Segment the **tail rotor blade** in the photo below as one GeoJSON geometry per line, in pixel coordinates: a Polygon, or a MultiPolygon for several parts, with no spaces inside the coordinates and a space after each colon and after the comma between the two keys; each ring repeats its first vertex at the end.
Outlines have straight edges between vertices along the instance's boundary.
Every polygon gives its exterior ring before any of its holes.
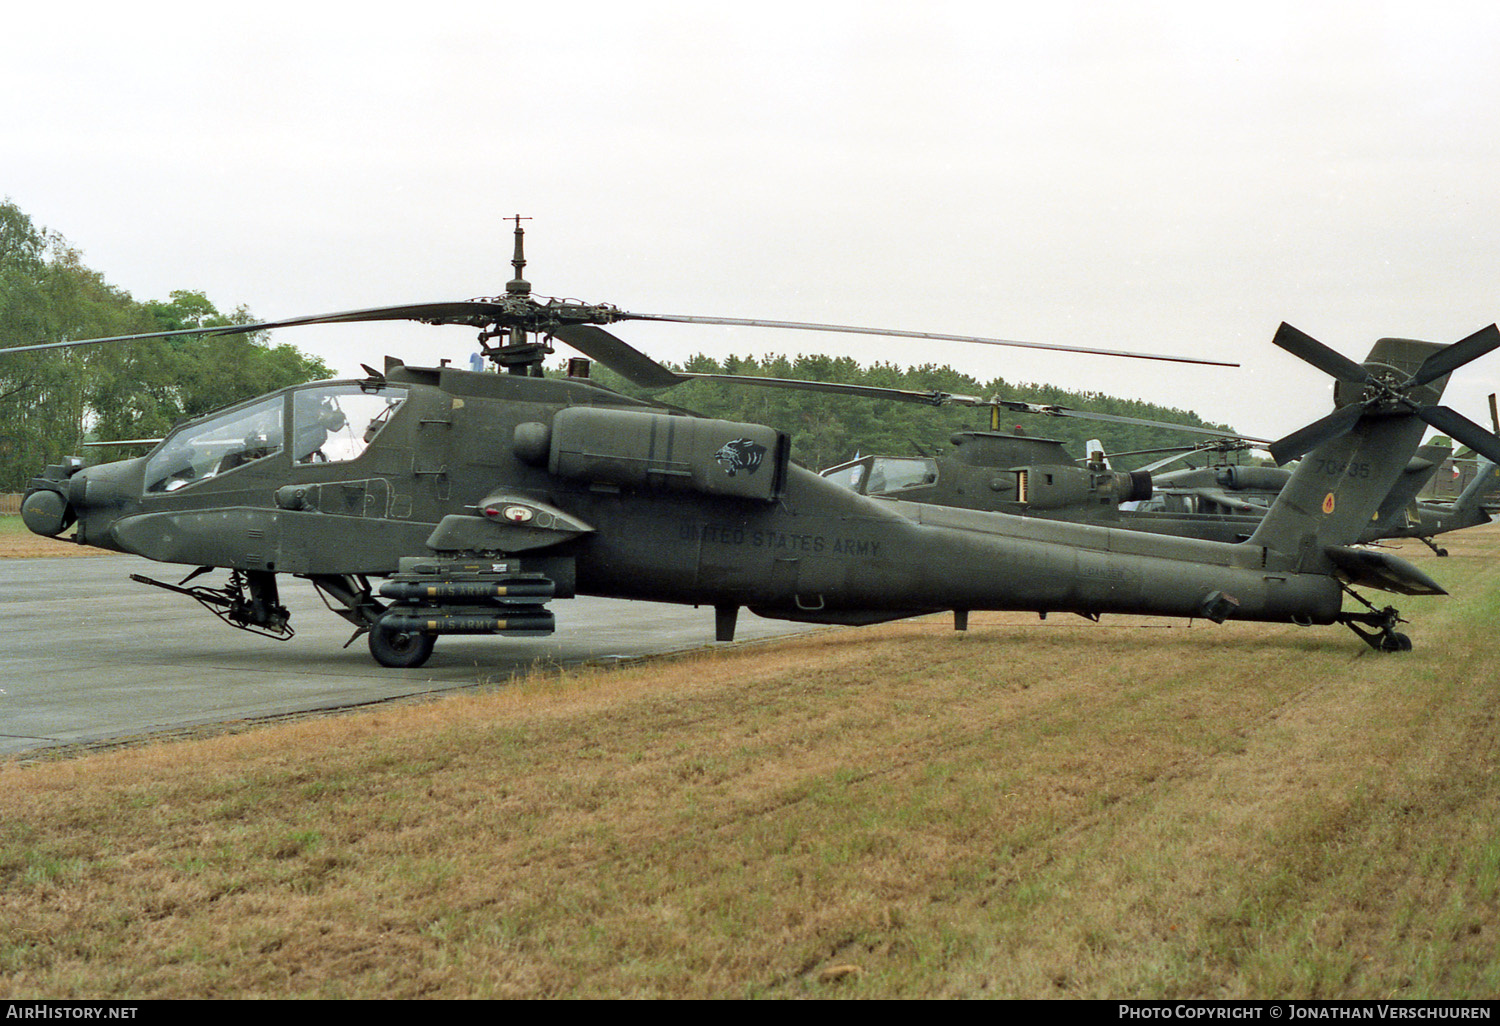
{"type": "Polygon", "coordinates": [[[1500,347],[1500,326],[1491,325],[1429,356],[1403,387],[1411,387],[1423,385],[1451,372],[1461,366],[1500,347]]]}
{"type": "Polygon", "coordinates": [[[1363,384],[1370,380],[1370,373],[1365,367],[1343,356],[1295,327],[1283,322],[1278,329],[1273,339],[1275,345],[1320,369],[1334,378],[1363,384]]]}
{"type": "Polygon", "coordinates": [[[1269,444],[1268,449],[1279,466],[1304,454],[1322,443],[1341,436],[1350,432],[1365,410],[1361,405],[1348,405],[1337,410],[1333,413],[1269,444]]]}
{"type": "Polygon", "coordinates": [[[1494,462],[1500,463],[1500,438],[1444,405],[1419,409],[1416,414],[1424,421],[1494,462]]]}

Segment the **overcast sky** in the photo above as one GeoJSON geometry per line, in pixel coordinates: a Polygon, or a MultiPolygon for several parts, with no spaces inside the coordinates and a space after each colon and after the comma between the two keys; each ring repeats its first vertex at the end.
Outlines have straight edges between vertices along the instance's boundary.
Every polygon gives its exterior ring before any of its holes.
{"type": "MultiPolygon", "coordinates": [[[[1275,437],[1328,412],[1329,379],[1269,344],[1283,319],[1357,360],[1380,335],[1454,341],[1500,318],[1500,5],[1485,3],[924,2],[592,3],[144,3],[30,5],[8,12],[0,81],[0,194],[83,251],[85,262],[142,301],[187,288],[266,320],[387,304],[498,294],[510,275],[510,214],[527,215],[527,276],[537,291],[640,311],[824,321],[1238,360],[1236,371],[931,342],[635,323],[616,332],[660,360],[698,353],[825,352],[907,364],[945,362],[977,376],[1110,392],[1189,409],[1251,434],[1275,437]]],[[[346,375],[390,352],[413,364],[466,359],[474,346],[469,328],[370,324],[280,331],[346,375]]],[[[1471,419],[1488,422],[1485,395],[1500,388],[1500,352],[1459,371],[1447,400],[1471,419]]]]}

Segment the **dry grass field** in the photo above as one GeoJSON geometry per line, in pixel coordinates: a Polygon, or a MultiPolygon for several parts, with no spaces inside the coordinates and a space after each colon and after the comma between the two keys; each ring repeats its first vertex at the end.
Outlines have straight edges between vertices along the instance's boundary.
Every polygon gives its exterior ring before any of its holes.
{"type": "Polygon", "coordinates": [[[76,544],[69,541],[43,537],[32,533],[25,527],[20,515],[0,515],[0,558],[44,558],[106,554],[106,550],[76,544]]]}
{"type": "Polygon", "coordinates": [[[1493,640],[1500,607],[1500,527],[1451,536],[1446,561],[1413,544],[1402,548],[1455,592],[1449,599],[1403,600],[1416,651],[1382,657],[1343,629],[975,615],[966,634],[939,618],[706,651],[610,669],[590,668],[489,683],[464,696],[65,758],[0,763],[0,998],[375,998],[1493,997],[1500,992],[1500,654],[1493,640]]]}

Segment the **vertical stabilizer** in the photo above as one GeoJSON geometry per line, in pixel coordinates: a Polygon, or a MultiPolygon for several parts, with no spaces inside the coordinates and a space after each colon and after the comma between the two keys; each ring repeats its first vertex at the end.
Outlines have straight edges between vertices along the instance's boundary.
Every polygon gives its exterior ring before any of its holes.
{"type": "MultiPolygon", "coordinates": [[[[1500,469],[1488,459],[1481,457],[1478,462],[1478,467],[1474,478],[1453,503],[1451,512],[1467,515],[1472,515],[1481,509],[1485,500],[1500,489],[1500,469]]],[[[1489,517],[1476,517],[1476,522],[1485,522],[1489,517]]]]}

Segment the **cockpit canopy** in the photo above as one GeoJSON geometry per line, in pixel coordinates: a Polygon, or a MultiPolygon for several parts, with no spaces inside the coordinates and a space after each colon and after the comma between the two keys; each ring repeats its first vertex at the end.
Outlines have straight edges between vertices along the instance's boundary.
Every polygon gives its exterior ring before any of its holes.
{"type": "Polygon", "coordinates": [[[932,485],[937,481],[938,471],[937,460],[929,458],[907,458],[868,456],[824,470],[821,476],[863,495],[887,495],[911,488],[932,485]]]}
{"type": "Polygon", "coordinates": [[[170,434],[147,460],[145,479],[146,492],[168,492],[224,474],[238,467],[282,453],[289,447],[294,464],[350,461],[359,458],[405,399],[408,391],[401,386],[326,382],[294,389],[227,408],[204,419],[188,423],[170,434]]]}

